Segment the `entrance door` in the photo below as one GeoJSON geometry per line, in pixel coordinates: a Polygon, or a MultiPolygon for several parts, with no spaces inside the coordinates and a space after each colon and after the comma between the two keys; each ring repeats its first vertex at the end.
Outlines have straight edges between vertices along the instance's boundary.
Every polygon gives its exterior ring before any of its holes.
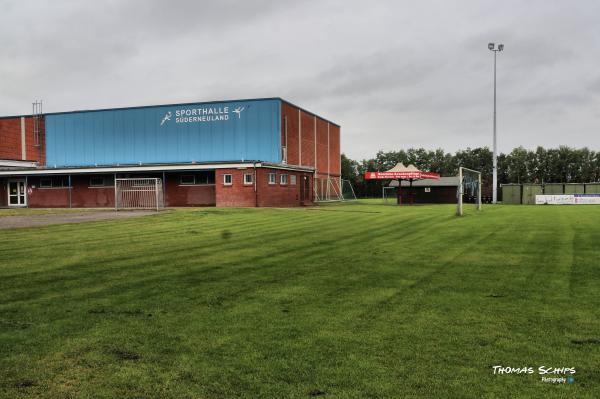
{"type": "Polygon", "coordinates": [[[26,191],[26,187],[25,180],[8,180],[8,205],[12,207],[23,207],[27,205],[26,191]]]}
{"type": "Polygon", "coordinates": [[[300,198],[302,203],[303,203],[310,200],[310,184],[309,180],[307,176],[301,176],[302,182],[301,180],[300,189],[300,198]]]}

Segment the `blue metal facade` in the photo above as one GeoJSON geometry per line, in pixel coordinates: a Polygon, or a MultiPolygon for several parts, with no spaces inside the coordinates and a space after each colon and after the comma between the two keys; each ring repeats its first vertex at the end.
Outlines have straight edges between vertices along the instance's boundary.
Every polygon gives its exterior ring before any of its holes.
{"type": "Polygon", "coordinates": [[[281,101],[277,99],[262,99],[147,107],[49,114],[45,115],[46,145],[46,165],[51,166],[76,166],[196,162],[210,162],[248,160],[281,162],[281,101]]]}

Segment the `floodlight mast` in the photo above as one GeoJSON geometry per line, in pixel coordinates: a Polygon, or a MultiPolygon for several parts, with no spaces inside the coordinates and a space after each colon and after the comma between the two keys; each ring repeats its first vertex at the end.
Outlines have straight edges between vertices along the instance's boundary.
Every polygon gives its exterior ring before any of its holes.
{"type": "Polygon", "coordinates": [[[501,44],[495,45],[495,43],[488,43],[488,49],[494,52],[494,69],[493,73],[494,79],[494,87],[493,91],[494,99],[493,104],[494,108],[493,113],[493,200],[493,204],[497,204],[497,138],[496,105],[496,60],[498,51],[503,51],[505,45],[501,44]]]}

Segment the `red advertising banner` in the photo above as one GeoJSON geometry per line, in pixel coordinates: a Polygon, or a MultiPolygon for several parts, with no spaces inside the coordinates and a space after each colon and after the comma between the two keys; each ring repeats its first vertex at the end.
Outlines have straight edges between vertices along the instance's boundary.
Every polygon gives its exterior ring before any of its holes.
{"type": "Polygon", "coordinates": [[[366,172],[364,176],[365,180],[393,179],[410,180],[432,179],[439,180],[441,176],[437,173],[430,172],[412,171],[406,171],[402,172],[366,172]]]}

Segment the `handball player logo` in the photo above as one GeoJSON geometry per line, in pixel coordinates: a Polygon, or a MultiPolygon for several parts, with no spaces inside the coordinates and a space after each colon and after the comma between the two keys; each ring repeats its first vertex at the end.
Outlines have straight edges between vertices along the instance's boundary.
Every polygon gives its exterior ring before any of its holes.
{"type": "Polygon", "coordinates": [[[236,108],[232,111],[238,115],[238,119],[241,119],[241,112],[246,108],[244,107],[238,107],[236,108]]]}
{"type": "Polygon", "coordinates": [[[171,111],[168,111],[163,118],[160,124],[161,127],[165,122],[172,120],[171,119],[172,115],[171,111]]]}

